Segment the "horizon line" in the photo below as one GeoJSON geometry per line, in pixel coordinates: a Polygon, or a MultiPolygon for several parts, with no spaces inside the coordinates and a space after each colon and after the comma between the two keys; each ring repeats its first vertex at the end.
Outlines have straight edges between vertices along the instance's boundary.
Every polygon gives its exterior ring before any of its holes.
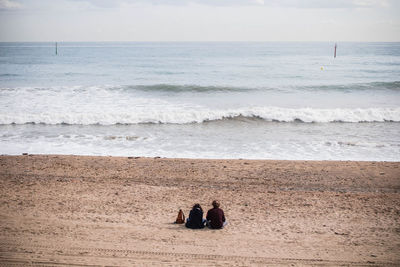
{"type": "Polygon", "coordinates": [[[54,40],[48,41],[50,40],[32,41],[1,41],[0,39],[0,43],[60,43],[284,43],[282,42],[291,43],[399,43],[400,40],[396,41],[350,41],[340,40],[332,41],[334,40],[324,41],[307,41],[301,40],[303,41],[289,40],[291,41],[285,40],[286,41],[281,40],[261,41],[251,40],[247,41],[231,40],[224,41],[216,40],[211,40],[207,41],[201,40],[169,41],[163,40],[144,40],[140,41],[116,40],[112,40],[90,41],[84,40],[64,41],[54,40]]]}

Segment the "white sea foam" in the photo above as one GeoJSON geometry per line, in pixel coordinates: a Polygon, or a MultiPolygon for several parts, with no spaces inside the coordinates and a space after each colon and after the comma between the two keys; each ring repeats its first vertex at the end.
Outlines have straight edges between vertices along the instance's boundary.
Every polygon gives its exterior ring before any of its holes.
{"type": "Polygon", "coordinates": [[[19,113],[13,114],[0,113],[0,124],[23,124],[27,123],[56,124],[72,124],[89,125],[98,124],[102,125],[125,124],[155,123],[166,124],[177,124],[200,123],[226,119],[247,118],[252,118],[261,119],[266,121],[289,122],[303,122],[308,123],[317,122],[321,123],[338,122],[347,122],[351,123],[366,122],[400,122],[400,108],[371,108],[363,109],[359,108],[353,109],[326,109],[304,108],[295,109],[275,107],[262,107],[231,109],[222,110],[218,109],[213,110],[205,108],[169,107],[152,106],[154,107],[131,108],[130,112],[98,112],[78,112],[71,110],[67,112],[19,113]]]}
{"type": "Polygon", "coordinates": [[[139,124],[102,126],[58,125],[0,125],[1,153],[11,154],[32,153],[81,154],[88,155],[143,156],[155,157],[226,158],[318,160],[379,160],[400,161],[399,151],[400,145],[396,138],[399,131],[400,123],[371,123],[311,124],[302,123],[298,124],[288,123],[249,123],[243,120],[235,120],[231,122],[224,121],[216,124],[187,124],[143,125],[139,124]]]}

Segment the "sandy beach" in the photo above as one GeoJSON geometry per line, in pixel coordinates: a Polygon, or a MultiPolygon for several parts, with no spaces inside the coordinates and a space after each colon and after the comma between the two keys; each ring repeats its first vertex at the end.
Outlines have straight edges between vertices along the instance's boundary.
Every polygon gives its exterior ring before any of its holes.
{"type": "Polygon", "coordinates": [[[239,266],[290,265],[294,266],[311,265],[377,265],[400,265],[400,162],[306,161],[228,160],[173,159],[155,158],[37,155],[0,156],[0,261],[2,266],[25,266],[29,265],[54,266],[70,265],[79,266],[105,265],[110,266],[239,266]],[[191,230],[173,223],[180,208],[188,215],[191,206],[198,201],[206,211],[210,208],[212,199],[219,199],[229,224],[224,230],[191,230]]]}

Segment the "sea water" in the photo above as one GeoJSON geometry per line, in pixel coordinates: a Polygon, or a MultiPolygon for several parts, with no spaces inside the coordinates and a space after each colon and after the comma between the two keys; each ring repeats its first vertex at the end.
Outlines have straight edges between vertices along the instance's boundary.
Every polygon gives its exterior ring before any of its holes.
{"type": "Polygon", "coordinates": [[[334,58],[334,43],[243,43],[210,43],[206,42],[190,43],[58,43],[56,56],[55,43],[0,43],[0,154],[20,154],[24,152],[38,154],[62,154],[202,158],[226,158],[320,160],[361,160],[400,161],[400,43],[337,43],[337,58],[334,58]]]}

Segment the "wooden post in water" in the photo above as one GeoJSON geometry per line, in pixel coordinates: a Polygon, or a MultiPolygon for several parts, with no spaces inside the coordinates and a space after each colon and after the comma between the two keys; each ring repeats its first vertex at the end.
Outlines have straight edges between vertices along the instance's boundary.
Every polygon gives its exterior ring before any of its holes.
{"type": "Polygon", "coordinates": [[[334,58],[336,58],[337,42],[336,44],[335,42],[334,53],[334,58]]]}
{"type": "Polygon", "coordinates": [[[58,45],[56,41],[55,46],[55,54],[58,55],[58,45]]]}

